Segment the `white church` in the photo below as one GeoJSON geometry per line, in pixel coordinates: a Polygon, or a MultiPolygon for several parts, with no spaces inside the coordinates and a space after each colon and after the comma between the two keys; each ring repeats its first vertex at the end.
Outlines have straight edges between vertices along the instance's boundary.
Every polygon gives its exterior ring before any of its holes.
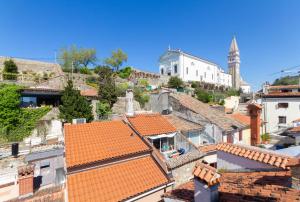
{"type": "Polygon", "coordinates": [[[250,93],[251,89],[249,85],[244,81],[242,79],[240,75],[240,56],[239,51],[235,37],[233,37],[230,47],[229,51],[228,60],[228,73],[225,72],[220,66],[215,63],[192,55],[187,53],[180,50],[171,50],[170,48],[160,57],[159,62],[160,75],[177,76],[186,82],[191,81],[198,81],[227,87],[231,88],[240,89],[245,93],[250,93]]]}

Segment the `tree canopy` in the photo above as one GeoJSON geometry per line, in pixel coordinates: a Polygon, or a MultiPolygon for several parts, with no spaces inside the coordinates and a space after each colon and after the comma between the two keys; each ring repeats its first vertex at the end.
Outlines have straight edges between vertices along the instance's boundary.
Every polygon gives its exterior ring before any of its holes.
{"type": "Polygon", "coordinates": [[[59,55],[61,63],[62,66],[64,71],[66,71],[70,72],[72,67],[73,62],[74,72],[78,72],[82,68],[86,68],[90,65],[95,65],[95,64],[97,60],[96,53],[96,49],[90,48],[77,48],[74,44],[72,47],[66,48],[61,49],[59,55]]]}
{"type": "Polygon", "coordinates": [[[106,58],[104,62],[106,64],[109,66],[111,66],[116,71],[118,71],[120,67],[121,67],[124,62],[127,62],[128,57],[126,53],[125,53],[120,49],[116,50],[118,51],[113,51],[112,54],[110,58],[106,58]]]}
{"type": "Polygon", "coordinates": [[[3,74],[4,79],[11,80],[15,80],[17,78],[18,68],[14,61],[11,59],[4,61],[4,67],[3,71],[4,75],[3,74]]]}
{"type": "Polygon", "coordinates": [[[60,118],[70,123],[73,119],[80,118],[86,118],[86,121],[89,122],[93,120],[92,108],[89,102],[87,101],[85,97],[81,96],[80,91],[75,89],[74,90],[73,83],[71,80],[69,80],[63,92],[61,100],[62,100],[62,105],[59,106],[60,114],[60,118]]]}
{"type": "Polygon", "coordinates": [[[113,73],[111,69],[107,67],[102,67],[104,68],[100,68],[98,73],[99,75],[99,100],[101,103],[105,103],[109,104],[110,108],[114,105],[113,104],[117,101],[117,95],[115,83],[113,76],[113,73]]]}

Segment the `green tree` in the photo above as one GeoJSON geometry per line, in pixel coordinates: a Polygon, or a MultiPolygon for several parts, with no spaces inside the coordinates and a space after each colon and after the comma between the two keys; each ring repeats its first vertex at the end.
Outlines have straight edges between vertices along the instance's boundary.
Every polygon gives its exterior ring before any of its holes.
{"type": "Polygon", "coordinates": [[[113,105],[117,100],[117,93],[114,79],[112,69],[111,69],[107,67],[102,67],[104,68],[100,68],[99,73],[99,101],[103,103],[108,103],[111,108],[113,105]]]}
{"type": "Polygon", "coordinates": [[[97,108],[96,111],[100,119],[107,119],[107,117],[110,113],[111,115],[111,109],[109,104],[105,102],[100,102],[97,104],[97,108]]]}
{"type": "Polygon", "coordinates": [[[63,92],[61,100],[62,100],[62,105],[59,106],[60,113],[59,117],[70,123],[71,121],[72,123],[72,119],[81,118],[86,118],[87,122],[89,122],[93,120],[92,108],[88,101],[87,102],[86,98],[80,95],[80,91],[73,88],[73,84],[71,80],[69,80],[63,92]]]}
{"type": "Polygon", "coordinates": [[[7,60],[4,63],[3,75],[4,79],[11,80],[16,80],[17,78],[18,68],[14,61],[11,59],[7,60]]]}
{"type": "Polygon", "coordinates": [[[114,51],[113,50],[112,55],[110,58],[106,58],[104,62],[108,65],[112,67],[116,71],[118,71],[120,67],[121,67],[124,62],[127,62],[128,57],[126,53],[125,53],[120,49],[116,50],[118,51],[114,51]]]}
{"type": "Polygon", "coordinates": [[[118,72],[118,76],[121,78],[126,79],[131,75],[132,69],[132,68],[128,66],[129,67],[126,67],[122,69],[118,72]]]}
{"type": "Polygon", "coordinates": [[[175,76],[174,78],[173,76],[169,79],[168,83],[168,87],[172,88],[176,88],[176,89],[184,86],[182,85],[184,84],[182,80],[178,77],[175,76]]]}
{"type": "Polygon", "coordinates": [[[96,50],[92,48],[78,48],[74,45],[69,48],[64,48],[60,50],[60,54],[59,54],[62,66],[64,71],[69,72],[70,72],[72,67],[73,62],[74,72],[78,72],[82,68],[88,68],[89,65],[93,65],[96,63],[97,59],[96,54],[96,50]]]}
{"type": "Polygon", "coordinates": [[[150,97],[150,96],[143,91],[144,90],[138,87],[135,87],[133,90],[134,95],[134,99],[138,102],[139,102],[140,106],[143,108],[148,101],[149,101],[150,97]]]}

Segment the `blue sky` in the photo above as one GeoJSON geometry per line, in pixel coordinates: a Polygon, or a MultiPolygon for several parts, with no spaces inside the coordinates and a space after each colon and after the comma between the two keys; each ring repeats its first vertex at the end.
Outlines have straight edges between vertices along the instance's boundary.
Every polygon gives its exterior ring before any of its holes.
{"type": "Polygon", "coordinates": [[[87,47],[96,48],[98,57],[102,59],[108,56],[113,49],[122,48],[130,56],[127,64],[147,71],[158,72],[158,58],[167,48],[170,43],[171,48],[177,48],[193,54],[213,61],[219,64],[227,71],[227,55],[232,36],[236,34],[241,56],[241,71],[243,76],[255,89],[259,88],[264,81],[271,81],[280,74],[269,76],[273,73],[285,68],[300,65],[300,1],[272,0],[221,0],[217,1],[213,0],[202,1],[198,0],[142,0],[81,1],[68,1],[58,0],[28,1],[0,0],[0,55],[27,58],[33,58],[54,61],[54,52],[61,48],[74,44],[80,47],[87,47]]]}

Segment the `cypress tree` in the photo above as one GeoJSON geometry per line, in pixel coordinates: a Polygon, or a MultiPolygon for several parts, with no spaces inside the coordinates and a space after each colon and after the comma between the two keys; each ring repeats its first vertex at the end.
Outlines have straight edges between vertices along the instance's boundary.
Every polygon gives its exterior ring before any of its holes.
{"type": "Polygon", "coordinates": [[[82,96],[81,95],[79,90],[74,89],[72,80],[69,80],[63,92],[62,99],[61,97],[62,103],[63,104],[59,106],[60,114],[60,118],[63,119],[68,122],[72,122],[72,119],[81,118],[86,118],[86,121],[89,122],[93,120],[92,108],[90,104],[86,98],[82,96]]]}

